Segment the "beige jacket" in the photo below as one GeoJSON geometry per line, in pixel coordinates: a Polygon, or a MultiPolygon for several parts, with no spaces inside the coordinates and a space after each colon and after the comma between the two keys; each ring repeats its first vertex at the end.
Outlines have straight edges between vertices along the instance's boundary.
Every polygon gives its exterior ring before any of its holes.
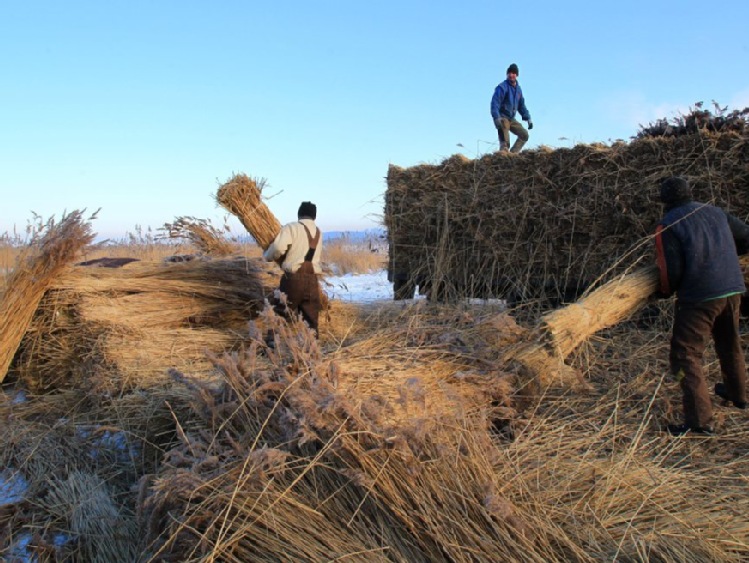
{"type": "MultiPolygon", "coordinates": [[[[267,248],[263,255],[268,262],[276,262],[285,254],[281,267],[285,272],[294,273],[300,268],[309,249],[309,245],[306,233],[302,223],[309,229],[310,235],[314,238],[318,229],[313,219],[301,219],[303,220],[284,225],[272,244],[267,248]]],[[[322,247],[322,233],[312,262],[316,274],[322,273],[321,263],[322,247]]]]}

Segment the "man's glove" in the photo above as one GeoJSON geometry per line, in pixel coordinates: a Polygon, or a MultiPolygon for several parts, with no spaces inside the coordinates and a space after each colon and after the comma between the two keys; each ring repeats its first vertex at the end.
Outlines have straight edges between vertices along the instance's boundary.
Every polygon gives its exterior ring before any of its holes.
{"type": "Polygon", "coordinates": [[[528,128],[529,130],[533,129],[533,123],[530,119],[528,122],[528,128]]]}
{"type": "Polygon", "coordinates": [[[494,121],[495,127],[499,130],[502,128],[501,123],[501,118],[499,117],[497,118],[495,118],[494,121]]]}

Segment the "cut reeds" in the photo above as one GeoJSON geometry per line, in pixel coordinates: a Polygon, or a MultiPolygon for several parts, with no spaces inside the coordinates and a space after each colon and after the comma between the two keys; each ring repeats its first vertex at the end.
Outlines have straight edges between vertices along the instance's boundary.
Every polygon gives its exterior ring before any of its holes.
{"type": "Polygon", "coordinates": [[[122,268],[72,267],[50,284],[45,298],[40,302],[37,314],[23,341],[15,366],[21,378],[33,389],[48,389],[64,385],[78,384],[96,374],[98,382],[125,382],[129,385],[163,382],[170,367],[208,375],[212,370],[205,353],[234,349],[247,338],[248,323],[263,308],[266,299],[278,284],[278,278],[269,265],[259,260],[236,257],[220,259],[204,259],[178,263],[139,261],[122,268]]]}
{"type": "Polygon", "coordinates": [[[172,239],[178,238],[185,239],[193,243],[202,254],[214,257],[219,257],[231,255],[236,251],[235,245],[230,241],[226,239],[222,232],[214,227],[208,220],[184,216],[176,218],[174,222],[164,224],[162,229],[165,233],[165,237],[172,239]]]}
{"type": "Polygon", "coordinates": [[[645,256],[652,261],[653,248],[652,235],[663,211],[657,196],[661,178],[676,174],[688,178],[696,200],[717,205],[741,219],[749,218],[749,168],[749,126],[712,131],[699,128],[685,135],[646,137],[627,143],[577,145],[571,148],[527,150],[511,157],[496,152],[472,160],[457,154],[436,165],[421,165],[405,168],[392,165],[388,169],[384,221],[388,231],[390,275],[401,284],[416,284],[436,299],[450,300],[471,297],[505,298],[514,303],[539,303],[541,309],[573,301],[600,280],[604,283],[632,270],[645,256]]]}
{"type": "Polygon", "coordinates": [[[555,353],[565,359],[583,342],[596,332],[615,325],[629,318],[646,304],[654,294],[658,286],[658,270],[656,266],[648,266],[624,275],[607,283],[576,302],[546,314],[542,318],[541,322],[544,329],[550,336],[550,341],[555,353]]]}
{"type": "Polygon", "coordinates": [[[91,230],[91,225],[83,219],[82,211],[75,211],[62,217],[59,223],[51,219],[22,252],[17,265],[9,276],[0,306],[0,318],[4,319],[0,334],[0,383],[4,380],[9,367],[18,348],[46,291],[69,264],[75,261],[82,249],[93,241],[95,235],[91,230]]]}
{"type": "Polygon", "coordinates": [[[244,174],[236,174],[219,188],[215,198],[218,204],[236,216],[254,239],[263,250],[267,249],[281,230],[281,224],[275,216],[268,208],[262,199],[262,191],[266,182],[253,180],[244,174]]]}

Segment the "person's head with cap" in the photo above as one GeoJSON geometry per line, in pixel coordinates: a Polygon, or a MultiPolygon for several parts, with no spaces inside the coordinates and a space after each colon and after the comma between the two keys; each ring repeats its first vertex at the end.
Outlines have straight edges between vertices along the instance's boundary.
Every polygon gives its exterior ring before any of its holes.
{"type": "Polygon", "coordinates": [[[674,176],[663,179],[660,185],[660,200],[667,208],[675,207],[692,201],[692,193],[691,188],[686,179],[678,176],[674,176]]]}
{"type": "Polygon", "coordinates": [[[519,74],[519,70],[517,64],[513,63],[512,62],[507,69],[506,73],[508,78],[511,82],[515,82],[519,74]]]}
{"type": "Polygon", "coordinates": [[[316,218],[316,206],[313,202],[305,201],[301,203],[298,212],[298,219],[303,219],[305,218],[315,220],[316,218]]]}

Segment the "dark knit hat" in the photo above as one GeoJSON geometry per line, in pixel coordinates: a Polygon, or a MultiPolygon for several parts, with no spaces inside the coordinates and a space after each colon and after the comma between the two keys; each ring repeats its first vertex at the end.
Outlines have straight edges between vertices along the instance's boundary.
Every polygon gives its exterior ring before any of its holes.
{"type": "Polygon", "coordinates": [[[513,63],[509,65],[509,66],[506,73],[508,74],[512,72],[513,73],[517,75],[519,75],[519,72],[517,64],[513,63]]]}
{"type": "Polygon", "coordinates": [[[301,203],[298,212],[298,219],[305,218],[316,219],[316,205],[309,201],[305,201],[301,203]]]}
{"type": "Polygon", "coordinates": [[[661,202],[667,205],[674,205],[688,202],[692,200],[692,195],[691,188],[685,179],[677,176],[665,178],[661,183],[660,188],[660,198],[661,202]]]}

